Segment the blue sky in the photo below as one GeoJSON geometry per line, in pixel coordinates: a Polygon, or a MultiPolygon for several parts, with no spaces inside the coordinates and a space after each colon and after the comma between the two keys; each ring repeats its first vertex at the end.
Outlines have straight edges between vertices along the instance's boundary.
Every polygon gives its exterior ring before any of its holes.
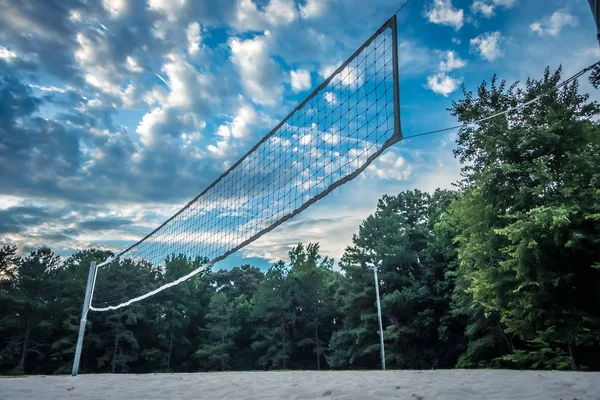
{"type": "MultiPolygon", "coordinates": [[[[18,244],[25,252],[45,244],[62,254],[91,247],[119,250],[145,235],[213,181],[284,117],[323,80],[326,71],[336,67],[397,10],[402,2],[351,0],[244,0],[202,1],[180,0],[26,1],[1,3],[0,28],[0,244],[18,244]]],[[[587,1],[479,0],[413,0],[398,16],[402,129],[406,136],[455,124],[446,109],[461,96],[461,84],[471,91],[495,73],[511,82],[541,75],[546,65],[555,68],[562,64],[566,77],[600,58],[593,20],[587,1]]],[[[460,166],[452,155],[454,137],[452,133],[403,141],[387,151],[363,175],[220,264],[226,268],[248,262],[263,267],[285,255],[296,242],[320,242],[323,254],[339,259],[362,220],[374,211],[378,197],[409,189],[433,190],[437,187],[448,188],[459,177],[460,166]]],[[[582,81],[583,91],[592,90],[582,81]]]]}

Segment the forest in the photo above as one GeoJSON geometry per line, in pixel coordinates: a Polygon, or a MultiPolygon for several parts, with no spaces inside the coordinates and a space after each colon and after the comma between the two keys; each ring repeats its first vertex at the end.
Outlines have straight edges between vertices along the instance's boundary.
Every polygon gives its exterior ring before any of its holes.
{"type": "MultiPolygon", "coordinates": [[[[546,70],[542,78],[511,85],[495,77],[453,103],[449,112],[465,125],[457,135],[455,154],[463,169],[454,191],[440,190],[430,193],[414,190],[382,196],[374,213],[364,220],[339,262],[321,256],[318,242],[293,247],[288,257],[264,271],[250,265],[216,271],[209,268],[193,278],[148,299],[116,311],[89,314],[80,373],[124,373],[304,369],[380,369],[380,352],[373,272],[368,266],[378,264],[387,368],[392,369],[489,368],[576,370],[600,370],[600,141],[599,106],[580,91],[577,81],[509,114],[473,125],[469,122],[530,100],[560,83],[562,72],[546,70]]],[[[0,374],[70,374],[90,261],[103,261],[111,253],[90,248],[62,258],[46,247],[23,255],[15,245],[5,244],[0,251],[0,374]]],[[[205,261],[175,254],[167,259],[165,270],[190,271],[205,261]]],[[[137,270],[162,279],[151,266],[143,264],[137,270]]],[[[116,281],[124,278],[117,267],[105,271],[116,281]]]]}

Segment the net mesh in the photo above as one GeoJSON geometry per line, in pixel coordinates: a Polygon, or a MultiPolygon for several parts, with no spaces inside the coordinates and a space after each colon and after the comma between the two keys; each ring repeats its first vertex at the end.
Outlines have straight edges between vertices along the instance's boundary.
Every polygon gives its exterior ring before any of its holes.
{"type": "Polygon", "coordinates": [[[398,114],[394,119],[398,101],[397,84],[396,22],[394,17],[384,25],[287,117],[223,175],[170,219],[146,237],[98,269],[92,305],[92,310],[101,311],[119,308],[181,282],[205,267],[223,259],[300,212],[338,186],[352,179],[364,169],[389,145],[400,139],[398,114]],[[198,269],[179,276],[167,270],[169,257],[180,255],[198,260],[198,269]]]}

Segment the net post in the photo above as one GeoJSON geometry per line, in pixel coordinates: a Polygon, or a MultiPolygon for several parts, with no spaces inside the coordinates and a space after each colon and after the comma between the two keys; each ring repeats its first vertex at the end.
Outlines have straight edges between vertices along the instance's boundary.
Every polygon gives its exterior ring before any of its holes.
{"type": "Polygon", "coordinates": [[[72,370],[72,376],[77,376],[79,368],[80,361],[83,342],[87,319],[87,315],[89,311],[90,307],[96,273],[96,262],[92,260],[90,266],[82,311],[78,336],[72,370]]]}
{"type": "Polygon", "coordinates": [[[385,359],[385,350],[383,330],[382,321],[382,317],[380,299],[379,289],[378,268],[381,264],[381,260],[378,264],[373,264],[374,279],[375,285],[376,297],[376,301],[378,317],[379,330],[380,344],[380,348],[381,364],[382,370],[386,370],[385,359]]]}
{"type": "Polygon", "coordinates": [[[399,81],[398,49],[397,26],[397,17],[395,14],[391,20],[392,37],[393,77],[394,112],[394,135],[397,141],[402,140],[402,134],[400,120],[400,104],[399,81]]]}

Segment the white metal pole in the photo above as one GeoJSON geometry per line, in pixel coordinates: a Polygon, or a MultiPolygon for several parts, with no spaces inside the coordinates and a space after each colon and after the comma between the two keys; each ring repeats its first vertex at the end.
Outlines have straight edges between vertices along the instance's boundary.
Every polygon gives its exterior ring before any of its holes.
{"type": "Polygon", "coordinates": [[[84,300],[81,317],[78,337],[72,371],[72,376],[77,376],[79,369],[82,348],[88,313],[90,308],[91,299],[96,275],[96,261],[91,261],[84,300]]]}
{"type": "Polygon", "coordinates": [[[374,276],[376,293],[376,298],[378,315],[379,331],[380,338],[381,358],[382,370],[386,370],[385,363],[385,357],[384,342],[382,322],[382,318],[380,300],[379,290],[378,269],[378,265],[373,265],[374,276]]]}

